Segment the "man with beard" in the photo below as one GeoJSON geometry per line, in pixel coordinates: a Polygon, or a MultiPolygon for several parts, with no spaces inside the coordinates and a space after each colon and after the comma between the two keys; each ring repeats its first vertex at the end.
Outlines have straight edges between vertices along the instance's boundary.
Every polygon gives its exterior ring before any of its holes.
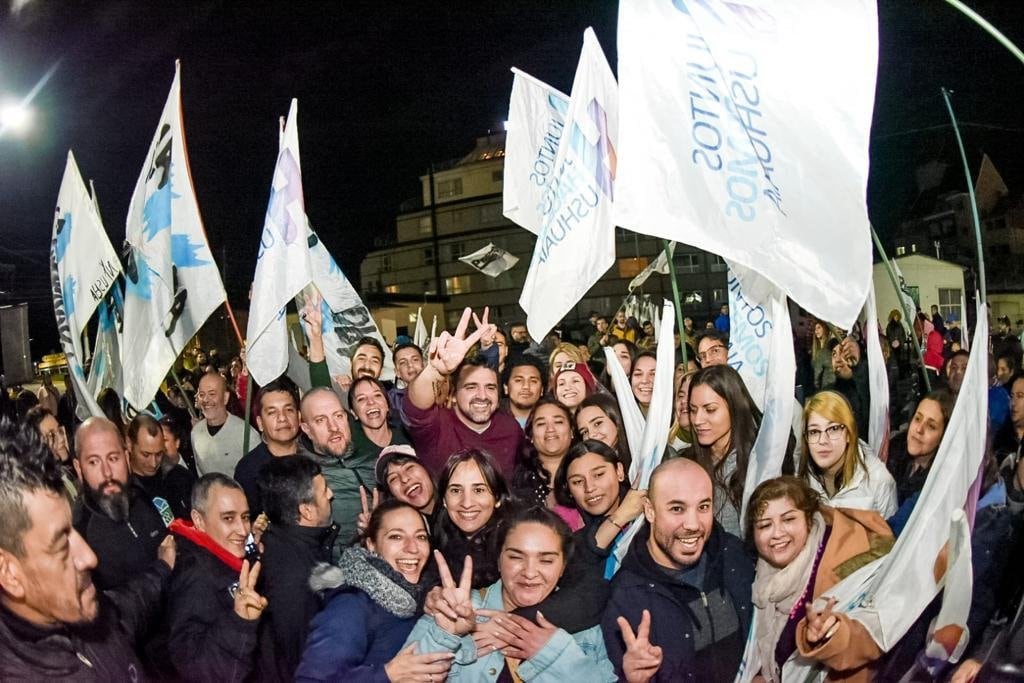
{"type": "Polygon", "coordinates": [[[75,436],[75,468],[82,482],[82,495],[77,504],[74,526],[96,553],[99,563],[94,573],[94,579],[99,589],[107,590],[124,586],[130,580],[152,566],[157,556],[157,550],[167,533],[164,521],[144,490],[130,481],[126,449],[120,433],[114,423],[103,417],[90,417],[78,429],[75,436]]]}
{"type": "Polygon", "coordinates": [[[489,454],[497,467],[506,478],[511,478],[520,446],[525,438],[523,431],[511,415],[498,411],[498,375],[485,359],[478,357],[466,358],[469,349],[484,336],[494,336],[494,325],[487,323],[486,313],[473,334],[466,334],[472,311],[466,307],[454,336],[444,332],[431,345],[428,364],[410,386],[403,405],[409,432],[423,464],[436,475],[452,453],[469,448],[477,448],[489,454]],[[455,408],[436,406],[434,384],[453,376],[455,388],[455,408]]]}
{"type": "Polygon", "coordinates": [[[192,429],[191,436],[192,446],[197,468],[200,475],[216,472],[230,475],[243,455],[244,430],[249,429],[249,443],[259,443],[259,433],[242,419],[229,413],[226,409],[230,395],[225,378],[217,372],[204,374],[198,384],[196,399],[205,419],[197,423],[192,429]]]}
{"type": "Polygon", "coordinates": [[[259,389],[255,397],[256,421],[262,435],[262,441],[240,460],[234,470],[234,479],[245,491],[250,511],[255,517],[262,509],[256,482],[260,469],[276,457],[283,457],[298,454],[299,421],[298,417],[299,389],[291,379],[283,375],[259,389]]]}
{"type": "Polygon", "coordinates": [[[71,523],[71,510],[64,493],[60,467],[33,429],[0,419],[0,680],[141,680],[143,670],[135,653],[136,635],[156,617],[162,589],[176,560],[173,539],[161,545],[161,561],[121,591],[101,594],[90,577],[98,558],[71,523]]]}
{"type": "Polygon", "coordinates": [[[546,379],[547,375],[540,361],[530,356],[522,356],[511,361],[505,373],[504,390],[506,397],[508,410],[524,430],[532,409],[546,390],[546,379]]]}
{"type": "Polygon", "coordinates": [[[613,582],[602,624],[608,655],[620,679],[663,681],[692,680],[733,681],[740,663],[751,618],[751,587],[754,577],[754,562],[739,539],[724,531],[714,520],[712,479],[697,462],[683,458],[664,461],[652,474],[644,507],[646,525],[634,539],[613,582]],[[640,629],[641,620],[649,624],[649,647],[638,648],[631,632],[640,629]]]}
{"type": "Polygon", "coordinates": [[[261,499],[266,502],[265,512],[271,524],[261,539],[263,546],[261,591],[268,601],[268,607],[260,625],[259,639],[260,681],[291,681],[301,659],[310,621],[320,608],[320,601],[309,585],[309,578],[315,564],[330,561],[339,527],[331,522],[331,492],[318,465],[308,456],[289,456],[274,459],[260,470],[258,483],[261,499]]]}
{"type": "Polygon", "coordinates": [[[165,446],[164,434],[160,423],[148,414],[140,413],[133,418],[128,427],[128,434],[130,457],[130,468],[133,474],[132,479],[149,497],[155,509],[161,514],[166,525],[174,518],[187,518],[189,514],[191,489],[193,481],[188,471],[182,467],[173,467],[168,470],[164,470],[165,446]]]}
{"type": "MultiPolygon", "coordinates": [[[[313,449],[312,457],[319,466],[333,495],[332,506],[332,519],[339,527],[339,537],[345,544],[355,537],[357,518],[362,509],[360,490],[372,491],[374,487],[374,457],[366,453],[358,454],[353,451],[348,414],[337,395],[330,388],[321,387],[313,389],[303,397],[301,405],[301,428],[309,439],[313,449]]],[[[340,547],[335,554],[340,554],[340,547]]]]}
{"type": "Polygon", "coordinates": [[[383,448],[395,444],[409,444],[409,439],[401,424],[392,425],[390,418],[386,390],[380,381],[371,377],[363,377],[355,379],[349,391],[349,402],[354,419],[351,424],[352,444],[354,455],[368,455],[375,461],[383,448]]]}

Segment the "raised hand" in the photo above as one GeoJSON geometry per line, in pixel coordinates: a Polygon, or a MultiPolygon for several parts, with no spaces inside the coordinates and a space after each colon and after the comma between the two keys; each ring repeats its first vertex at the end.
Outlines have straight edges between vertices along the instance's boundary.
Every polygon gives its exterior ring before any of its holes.
{"type": "Polygon", "coordinates": [[[173,569],[176,561],[176,542],[173,534],[168,534],[159,545],[157,551],[158,559],[167,564],[169,568],[173,569]]]}
{"type": "Polygon", "coordinates": [[[299,315],[308,338],[312,341],[315,338],[322,339],[322,322],[321,303],[322,297],[318,291],[313,290],[312,294],[307,294],[303,308],[299,315]]]}
{"type": "Polygon", "coordinates": [[[378,489],[374,488],[372,495],[372,499],[368,498],[366,489],[360,485],[360,491],[361,511],[357,516],[356,524],[358,532],[362,534],[368,526],[370,517],[374,509],[378,506],[380,501],[378,489]]]}
{"type": "Polygon", "coordinates": [[[489,311],[489,307],[485,307],[482,317],[482,321],[474,312],[472,318],[477,329],[482,331],[480,342],[481,348],[489,348],[494,342],[497,329],[496,326],[488,323],[489,311]]]}
{"type": "Polygon", "coordinates": [[[538,610],[536,623],[525,618],[514,614],[495,612],[488,612],[496,626],[493,636],[495,640],[506,643],[503,647],[499,645],[497,649],[501,649],[504,655],[523,660],[527,660],[537,655],[556,633],[558,627],[547,621],[538,610]]]}
{"type": "Polygon", "coordinates": [[[816,647],[831,637],[839,627],[839,618],[832,612],[836,602],[836,598],[829,598],[823,610],[817,611],[810,602],[806,603],[806,637],[809,644],[816,647]]]}
{"type": "Polygon", "coordinates": [[[635,634],[627,620],[620,616],[617,620],[626,648],[623,659],[623,674],[628,683],[645,683],[657,674],[662,662],[662,649],[658,646],[652,645],[650,641],[650,627],[651,619],[650,612],[645,609],[642,613],[642,617],[635,634]]]}
{"type": "Polygon", "coordinates": [[[434,553],[441,581],[441,595],[434,618],[439,627],[455,635],[462,636],[471,632],[475,626],[475,611],[472,604],[471,594],[472,588],[472,558],[468,555],[464,561],[462,573],[457,585],[454,580],[446,561],[440,551],[435,549],[434,553]]]}
{"type": "Polygon", "coordinates": [[[467,336],[468,325],[473,314],[471,308],[466,308],[463,313],[454,335],[445,331],[432,341],[428,349],[428,359],[431,366],[440,374],[449,375],[456,369],[465,357],[469,349],[486,333],[494,334],[495,325],[480,321],[475,332],[467,336]]]}
{"type": "Polygon", "coordinates": [[[619,506],[612,516],[615,525],[620,527],[630,523],[643,513],[644,505],[646,498],[646,490],[630,489],[627,492],[619,506]]]}
{"type": "Polygon", "coordinates": [[[450,652],[440,652],[421,654],[416,654],[416,643],[413,643],[399,652],[395,657],[384,666],[388,680],[392,683],[419,683],[445,680],[451,665],[454,654],[450,652]]]}
{"type": "Polygon", "coordinates": [[[260,541],[263,534],[269,526],[270,522],[265,512],[261,512],[252,523],[251,527],[251,531],[254,541],[258,544],[260,541]]]}
{"type": "Polygon", "coordinates": [[[234,596],[234,612],[244,620],[251,621],[258,619],[268,604],[267,600],[258,593],[255,588],[261,567],[258,562],[251,568],[248,560],[243,560],[237,589],[234,596]]]}

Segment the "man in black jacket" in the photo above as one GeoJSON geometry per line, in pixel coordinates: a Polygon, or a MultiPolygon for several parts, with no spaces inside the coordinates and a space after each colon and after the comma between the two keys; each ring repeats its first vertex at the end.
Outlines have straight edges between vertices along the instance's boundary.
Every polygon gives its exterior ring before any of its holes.
{"type": "Polygon", "coordinates": [[[122,590],[100,595],[91,579],[91,570],[96,567],[97,557],[71,523],[71,511],[65,496],[59,466],[34,430],[0,420],[0,680],[143,680],[143,670],[135,652],[137,634],[144,630],[159,608],[161,590],[175,561],[173,540],[161,545],[161,560],[122,590]]]}
{"type": "Polygon", "coordinates": [[[262,561],[262,593],[268,600],[268,608],[260,626],[260,659],[261,681],[291,681],[301,659],[310,621],[322,605],[309,586],[309,577],[314,566],[319,562],[329,562],[339,526],[331,522],[331,500],[333,496],[318,465],[306,456],[296,455],[276,458],[263,467],[257,480],[259,493],[270,524],[262,539],[264,550],[262,561]]]}
{"type": "Polygon", "coordinates": [[[291,379],[283,375],[259,389],[254,399],[256,421],[263,439],[239,461],[234,470],[234,479],[244,489],[251,514],[254,519],[264,509],[258,496],[257,481],[261,469],[275,458],[299,454],[299,389],[291,379]]]}
{"type": "Polygon", "coordinates": [[[248,506],[243,490],[234,480],[220,473],[211,473],[200,478],[192,489],[192,524],[176,518],[169,527],[178,540],[178,561],[172,576],[168,599],[168,653],[181,679],[230,683],[247,679],[254,669],[258,621],[268,602],[255,591],[260,565],[257,561],[251,572],[248,560],[244,560],[250,527],[248,506]]]}
{"type": "Polygon", "coordinates": [[[121,587],[150,567],[157,556],[157,549],[167,534],[165,522],[147,494],[131,481],[125,445],[118,428],[106,418],[92,417],[82,423],[75,435],[75,468],[83,482],[82,493],[75,511],[74,526],[94,550],[100,562],[92,575],[100,591],[121,587]]]}
{"type": "Polygon", "coordinates": [[[129,459],[134,482],[145,492],[154,507],[161,515],[166,525],[174,518],[189,518],[191,489],[193,481],[191,474],[183,467],[164,468],[165,448],[164,434],[160,422],[146,413],[138,413],[128,425],[129,459]]]}
{"type": "Polygon", "coordinates": [[[707,472],[693,460],[676,459],[663,462],[651,476],[645,508],[646,524],[635,537],[612,584],[612,593],[601,622],[609,658],[620,677],[632,683],[643,681],[733,681],[740,663],[751,618],[751,586],[754,576],[754,563],[739,539],[722,530],[713,517],[713,484],[707,472]],[[633,630],[648,631],[639,624],[649,621],[649,637],[633,637],[633,630]]]}

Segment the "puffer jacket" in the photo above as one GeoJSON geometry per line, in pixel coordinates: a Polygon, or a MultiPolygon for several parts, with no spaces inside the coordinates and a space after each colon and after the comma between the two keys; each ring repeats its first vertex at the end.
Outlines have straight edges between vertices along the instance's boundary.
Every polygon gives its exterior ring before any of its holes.
{"type": "Polygon", "coordinates": [[[400,650],[420,613],[420,588],[409,583],[381,558],[358,546],[345,549],[337,567],[321,563],[313,571],[309,586],[316,591],[326,591],[326,606],[312,621],[304,653],[295,674],[295,681],[365,681],[371,683],[389,683],[384,667],[400,650]]]}

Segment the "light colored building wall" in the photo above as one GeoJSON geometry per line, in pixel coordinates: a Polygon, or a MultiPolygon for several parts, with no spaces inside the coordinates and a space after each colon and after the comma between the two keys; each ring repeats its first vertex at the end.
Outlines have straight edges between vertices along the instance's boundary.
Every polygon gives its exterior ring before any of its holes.
{"type": "MultiPolygon", "coordinates": [[[[932,305],[938,305],[946,312],[947,307],[953,306],[957,312],[958,318],[962,320],[962,312],[959,307],[959,294],[951,297],[951,290],[956,290],[960,293],[964,293],[964,282],[963,269],[958,265],[918,254],[893,259],[909,287],[917,287],[920,308],[928,314],[932,305]]],[[[873,268],[873,277],[879,321],[884,324],[891,310],[900,307],[893,286],[883,263],[876,263],[873,268]]]]}

